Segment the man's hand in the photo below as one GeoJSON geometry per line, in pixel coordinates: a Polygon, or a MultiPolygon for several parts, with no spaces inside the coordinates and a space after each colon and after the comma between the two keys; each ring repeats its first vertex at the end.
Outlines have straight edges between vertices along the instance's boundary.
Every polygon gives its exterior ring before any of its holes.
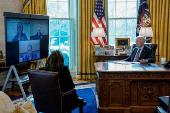
{"type": "Polygon", "coordinates": [[[140,62],[140,64],[144,64],[148,62],[144,59],[139,60],[140,62]]]}

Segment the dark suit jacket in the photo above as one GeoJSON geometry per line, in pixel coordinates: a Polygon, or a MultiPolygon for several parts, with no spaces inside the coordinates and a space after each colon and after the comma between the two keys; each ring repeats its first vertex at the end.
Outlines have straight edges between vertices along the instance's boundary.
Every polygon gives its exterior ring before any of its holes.
{"type": "Polygon", "coordinates": [[[42,33],[41,32],[39,37],[37,32],[37,34],[34,36],[34,40],[43,39],[44,39],[44,37],[42,33]]]}
{"type": "MultiPolygon", "coordinates": [[[[148,63],[153,62],[154,62],[153,52],[151,48],[147,46],[144,45],[144,47],[141,53],[138,61],[142,59],[147,59],[148,61],[148,63]]],[[[133,62],[135,56],[137,51],[138,51],[138,47],[135,47],[132,52],[130,56],[126,59],[124,60],[127,61],[133,62]]]]}
{"type": "Polygon", "coordinates": [[[20,40],[18,40],[18,35],[15,35],[15,36],[12,41],[25,41],[28,40],[26,34],[24,33],[22,33],[22,38],[21,36],[20,40]]]}
{"type": "MultiPolygon", "coordinates": [[[[32,56],[31,60],[33,60],[37,59],[37,54],[32,54],[32,56]]],[[[29,56],[27,54],[24,59],[24,61],[29,61],[29,56]]]]}

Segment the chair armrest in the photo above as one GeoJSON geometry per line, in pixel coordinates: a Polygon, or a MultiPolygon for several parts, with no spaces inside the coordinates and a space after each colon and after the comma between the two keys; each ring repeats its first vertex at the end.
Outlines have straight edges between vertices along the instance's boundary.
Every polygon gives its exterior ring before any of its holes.
{"type": "Polygon", "coordinates": [[[83,98],[79,97],[78,98],[79,100],[83,102],[83,98]]]}
{"type": "Polygon", "coordinates": [[[70,94],[74,92],[75,89],[71,89],[73,90],[70,90],[66,92],[61,93],[62,96],[65,96],[70,94]]]}
{"type": "Polygon", "coordinates": [[[86,105],[87,102],[86,101],[82,101],[84,100],[80,97],[78,97],[80,107],[82,104],[82,106],[86,105]]]}

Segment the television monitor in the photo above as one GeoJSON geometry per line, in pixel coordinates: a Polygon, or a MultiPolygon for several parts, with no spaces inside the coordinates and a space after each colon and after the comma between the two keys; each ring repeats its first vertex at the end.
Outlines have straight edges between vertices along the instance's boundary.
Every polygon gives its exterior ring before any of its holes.
{"type": "Polygon", "coordinates": [[[33,60],[42,59],[42,58],[46,58],[48,57],[49,39],[49,16],[45,15],[41,15],[29,14],[20,13],[4,12],[5,28],[5,62],[6,66],[14,65],[17,64],[33,60]]]}

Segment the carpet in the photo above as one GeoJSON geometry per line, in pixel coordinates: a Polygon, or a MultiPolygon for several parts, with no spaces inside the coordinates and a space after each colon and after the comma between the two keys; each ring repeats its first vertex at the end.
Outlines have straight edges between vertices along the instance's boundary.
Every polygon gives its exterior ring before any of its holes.
{"type": "MultiPolygon", "coordinates": [[[[97,113],[98,111],[97,112],[97,107],[95,99],[94,93],[92,89],[94,86],[95,88],[95,83],[93,82],[91,83],[87,83],[75,84],[75,88],[78,95],[80,97],[84,99],[84,101],[87,101],[87,103],[83,108],[83,112],[86,113],[97,113]]],[[[11,99],[13,102],[15,106],[20,105],[21,105],[25,102],[24,101],[22,94],[21,96],[19,96],[11,98],[11,99]]],[[[35,106],[33,96],[31,92],[27,98],[30,99],[34,106],[35,106]]],[[[78,108],[74,110],[73,109],[72,113],[79,113],[79,108],[78,108]]]]}

